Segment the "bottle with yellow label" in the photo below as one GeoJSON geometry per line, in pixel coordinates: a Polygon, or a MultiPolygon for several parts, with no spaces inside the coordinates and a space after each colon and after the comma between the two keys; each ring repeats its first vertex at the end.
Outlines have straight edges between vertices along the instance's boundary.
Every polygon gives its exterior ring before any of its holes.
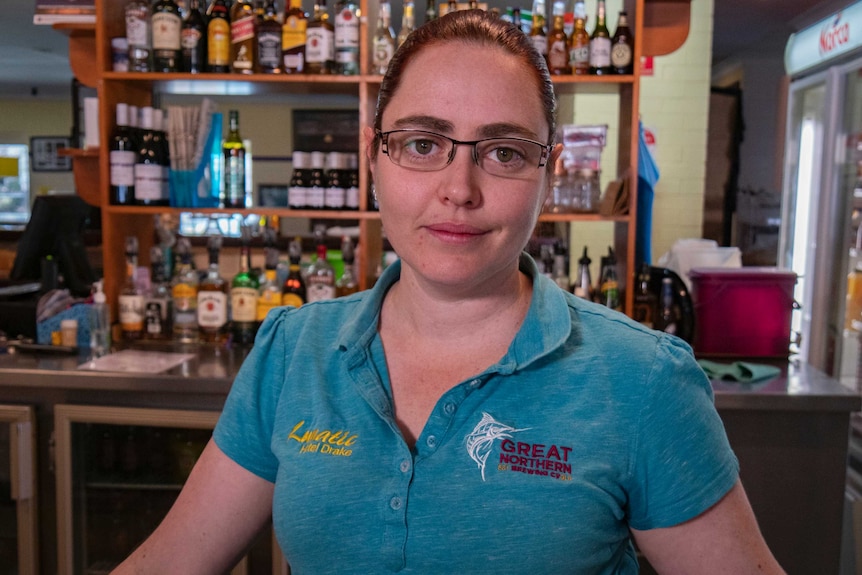
{"type": "Polygon", "coordinates": [[[190,241],[186,238],[180,238],[176,249],[179,263],[171,285],[171,292],[173,304],[173,315],[172,328],[174,339],[181,342],[197,342],[199,332],[197,318],[197,299],[199,282],[198,275],[192,264],[192,255],[190,241]]]}
{"type": "Polygon", "coordinates": [[[304,73],[306,40],[307,17],[302,8],[302,0],[290,0],[289,6],[286,10],[284,16],[284,22],[282,26],[282,67],[284,72],[288,74],[304,73]]]}
{"type": "Polygon", "coordinates": [[[230,16],[228,7],[225,0],[214,0],[208,14],[207,37],[207,71],[213,73],[225,73],[230,72],[230,16]]]}

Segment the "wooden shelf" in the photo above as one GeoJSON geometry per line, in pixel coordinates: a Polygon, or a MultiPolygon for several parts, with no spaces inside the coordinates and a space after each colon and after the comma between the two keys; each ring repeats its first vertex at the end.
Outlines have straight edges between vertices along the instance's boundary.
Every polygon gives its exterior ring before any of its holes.
{"type": "Polygon", "coordinates": [[[73,170],[76,192],[86,203],[97,207],[101,207],[100,192],[100,148],[79,149],[75,148],[66,148],[58,151],[58,155],[73,158],[73,170]]]}

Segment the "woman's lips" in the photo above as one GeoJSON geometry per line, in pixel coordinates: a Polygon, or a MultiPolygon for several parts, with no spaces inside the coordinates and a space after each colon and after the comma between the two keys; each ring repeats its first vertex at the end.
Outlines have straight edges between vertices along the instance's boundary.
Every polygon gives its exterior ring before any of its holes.
{"type": "Polygon", "coordinates": [[[452,241],[468,241],[476,237],[484,234],[485,230],[470,225],[453,223],[439,223],[426,226],[426,229],[433,235],[441,239],[452,241]]]}

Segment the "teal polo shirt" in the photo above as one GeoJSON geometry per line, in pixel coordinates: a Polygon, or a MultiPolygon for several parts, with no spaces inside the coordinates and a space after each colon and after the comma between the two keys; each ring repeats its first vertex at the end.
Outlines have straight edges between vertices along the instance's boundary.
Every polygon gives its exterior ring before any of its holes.
{"type": "Polygon", "coordinates": [[[736,482],[739,467],[714,408],[710,384],[683,341],[645,328],[623,315],[574,297],[537,272],[536,264],[525,254],[520,267],[534,281],[533,300],[523,324],[502,360],[447,391],[438,401],[413,449],[407,446],[394,419],[384,351],[376,328],[386,290],[399,278],[400,264],[389,266],[373,289],[345,298],[272,311],[261,328],[253,348],[237,376],[214,434],[217,445],[238,464],[274,484],[273,521],[277,539],[295,575],[400,573],[435,574],[637,573],[638,568],[629,530],[671,526],[697,516],[722,498],[736,482]]]}

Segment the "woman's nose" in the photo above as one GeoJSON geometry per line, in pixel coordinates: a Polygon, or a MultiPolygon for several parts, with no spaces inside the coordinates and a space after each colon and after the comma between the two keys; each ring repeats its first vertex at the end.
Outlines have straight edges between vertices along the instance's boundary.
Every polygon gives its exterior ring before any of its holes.
{"type": "Polygon", "coordinates": [[[457,145],[454,152],[454,156],[450,164],[443,170],[444,174],[440,189],[441,199],[461,206],[476,207],[480,204],[482,196],[479,184],[481,180],[481,169],[474,159],[474,148],[469,145],[457,145]]]}

